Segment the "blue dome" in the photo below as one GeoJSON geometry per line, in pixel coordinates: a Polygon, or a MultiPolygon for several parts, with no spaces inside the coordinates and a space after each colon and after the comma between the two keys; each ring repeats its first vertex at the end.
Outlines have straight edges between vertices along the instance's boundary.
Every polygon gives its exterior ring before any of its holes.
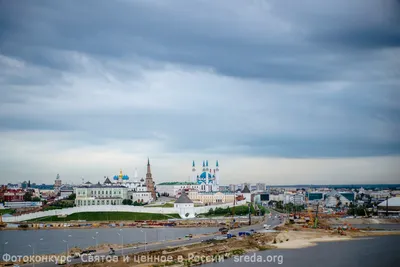
{"type": "Polygon", "coordinates": [[[212,178],[211,174],[206,172],[202,172],[204,173],[201,173],[200,178],[207,178],[207,174],[208,174],[208,178],[212,178]]]}
{"type": "Polygon", "coordinates": [[[118,176],[116,174],[113,178],[113,180],[118,180],[118,176]]]}
{"type": "Polygon", "coordinates": [[[127,175],[123,175],[122,179],[125,180],[129,180],[129,177],[127,175]]]}

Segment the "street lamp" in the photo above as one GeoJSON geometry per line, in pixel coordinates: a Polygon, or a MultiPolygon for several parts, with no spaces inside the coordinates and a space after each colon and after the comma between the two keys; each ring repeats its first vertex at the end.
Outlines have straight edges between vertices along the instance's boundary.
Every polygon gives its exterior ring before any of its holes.
{"type": "Polygon", "coordinates": [[[69,246],[68,245],[68,241],[64,240],[62,240],[65,244],[66,242],[66,257],[68,257],[69,246]]]}
{"type": "Polygon", "coordinates": [[[147,251],[147,232],[146,232],[142,230],[140,231],[143,232],[145,237],[145,251],[147,251]]]}
{"type": "Polygon", "coordinates": [[[123,234],[119,232],[123,231],[121,230],[123,229],[118,230],[121,231],[116,233],[121,237],[122,251],[122,255],[124,255],[124,251],[123,253],[124,249],[124,247],[123,234]]]}
{"type": "Polygon", "coordinates": [[[93,237],[92,235],[92,239],[96,240],[95,241],[96,246],[95,247],[97,251],[98,243],[98,236],[99,232],[95,232],[96,236],[97,237],[93,237]]]}
{"type": "Polygon", "coordinates": [[[3,245],[3,252],[5,255],[5,247],[8,243],[8,241],[6,241],[3,245]]]}
{"type": "Polygon", "coordinates": [[[34,267],[35,266],[35,262],[34,255],[35,255],[34,252],[34,246],[30,244],[28,246],[32,248],[33,263],[32,267],[33,266],[34,267]]]}

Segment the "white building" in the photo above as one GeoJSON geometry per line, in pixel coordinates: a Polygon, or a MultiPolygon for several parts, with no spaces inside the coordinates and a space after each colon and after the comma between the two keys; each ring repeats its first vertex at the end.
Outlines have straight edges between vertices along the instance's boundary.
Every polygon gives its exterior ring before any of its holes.
{"type": "Polygon", "coordinates": [[[256,186],[256,190],[259,191],[265,191],[266,189],[266,184],[264,183],[257,183],[256,186]]]}
{"type": "Polygon", "coordinates": [[[297,206],[302,205],[304,205],[305,201],[305,196],[302,194],[285,194],[284,197],[284,204],[288,204],[291,203],[297,206]]]}
{"type": "Polygon", "coordinates": [[[283,194],[271,194],[269,195],[270,201],[277,201],[275,202],[284,201],[285,199],[285,195],[283,194]]]}
{"type": "Polygon", "coordinates": [[[59,190],[60,192],[60,199],[64,199],[67,198],[74,193],[74,189],[70,186],[64,185],[65,186],[61,186],[59,190]]]}
{"type": "MultiPolygon", "coordinates": [[[[188,192],[188,196],[192,201],[208,205],[213,204],[232,203],[236,202],[235,201],[236,194],[233,192],[199,192],[195,190],[193,190],[188,192]]],[[[181,194],[185,194],[187,193],[183,193],[181,194]]]]}
{"type": "Polygon", "coordinates": [[[145,203],[149,203],[153,201],[152,194],[151,192],[147,191],[138,191],[130,190],[129,188],[127,195],[128,195],[128,199],[132,200],[132,202],[145,203]]]}
{"type": "Polygon", "coordinates": [[[76,195],[75,204],[77,206],[106,205],[122,205],[122,201],[128,198],[128,188],[120,185],[102,185],[99,183],[94,185],[92,184],[81,185],[81,186],[75,188],[75,193],[76,195]]]}
{"type": "Polygon", "coordinates": [[[157,191],[158,191],[160,195],[167,194],[171,197],[175,197],[175,198],[179,197],[181,192],[185,190],[191,190],[202,191],[202,185],[190,182],[164,182],[157,185],[157,191]]]}
{"type": "Polygon", "coordinates": [[[336,191],[334,190],[332,190],[332,191],[326,194],[325,205],[328,208],[333,208],[341,206],[349,206],[351,202],[351,201],[336,191]]]}
{"type": "Polygon", "coordinates": [[[179,198],[175,201],[174,206],[181,218],[194,218],[195,216],[195,210],[193,201],[187,196],[185,192],[183,192],[179,198]]]}
{"type": "Polygon", "coordinates": [[[233,192],[237,191],[235,190],[237,189],[235,184],[229,184],[229,190],[233,192]]]}

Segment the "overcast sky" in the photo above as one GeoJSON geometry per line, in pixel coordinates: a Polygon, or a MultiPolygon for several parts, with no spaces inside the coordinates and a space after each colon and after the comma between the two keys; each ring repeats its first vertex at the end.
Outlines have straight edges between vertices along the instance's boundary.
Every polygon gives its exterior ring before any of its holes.
{"type": "Polygon", "coordinates": [[[58,172],[64,181],[78,183],[82,178],[95,182],[118,173],[120,169],[132,177],[136,167],[140,176],[144,176],[148,156],[151,160],[155,181],[188,181],[193,159],[198,167],[205,158],[213,167],[219,159],[221,183],[258,182],[273,184],[396,183],[400,180],[400,2],[395,0],[286,1],[282,0],[170,1],[165,0],[75,1],[39,1],[0,1],[0,183],[29,180],[39,183],[52,183],[58,172]]]}

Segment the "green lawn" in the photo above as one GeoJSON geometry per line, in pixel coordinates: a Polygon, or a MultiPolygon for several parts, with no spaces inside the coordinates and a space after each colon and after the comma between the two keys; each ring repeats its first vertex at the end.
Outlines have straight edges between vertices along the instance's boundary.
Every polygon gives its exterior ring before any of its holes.
{"type": "Polygon", "coordinates": [[[35,219],[30,221],[40,221],[44,222],[61,221],[61,222],[68,221],[76,220],[97,221],[117,221],[140,220],[163,220],[175,218],[180,218],[179,214],[163,214],[143,213],[121,212],[83,212],[81,213],[75,213],[68,216],[64,218],[60,218],[56,216],[52,216],[35,219]]]}
{"type": "Polygon", "coordinates": [[[168,208],[174,207],[174,203],[166,203],[162,205],[154,205],[146,207],[147,208],[157,207],[168,208]]]}
{"type": "Polygon", "coordinates": [[[0,213],[1,215],[4,214],[9,214],[10,212],[10,214],[14,212],[14,210],[10,209],[0,209],[0,213]]]}

